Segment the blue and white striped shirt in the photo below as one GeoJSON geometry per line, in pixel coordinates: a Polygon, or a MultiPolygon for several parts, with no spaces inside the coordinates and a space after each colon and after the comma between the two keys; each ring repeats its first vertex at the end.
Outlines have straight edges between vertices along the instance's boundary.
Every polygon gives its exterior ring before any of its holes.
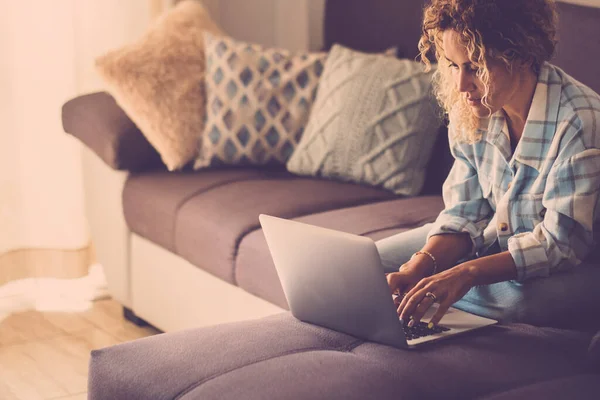
{"type": "Polygon", "coordinates": [[[600,113],[600,96],[555,66],[545,63],[540,70],[537,85],[522,136],[513,154],[505,118],[501,110],[482,122],[479,128],[483,138],[475,144],[459,143],[451,139],[450,146],[455,162],[443,187],[445,209],[441,212],[428,236],[464,232],[469,234],[473,242],[472,255],[481,254],[497,240],[501,251],[509,251],[517,267],[517,280],[522,281],[534,277],[547,276],[556,271],[568,269],[577,265],[589,255],[595,244],[600,243],[600,113]]]}

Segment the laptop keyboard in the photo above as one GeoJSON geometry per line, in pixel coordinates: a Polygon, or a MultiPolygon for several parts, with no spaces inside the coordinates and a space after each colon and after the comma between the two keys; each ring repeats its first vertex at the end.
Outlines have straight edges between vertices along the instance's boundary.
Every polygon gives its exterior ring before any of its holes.
{"type": "Polygon", "coordinates": [[[432,328],[428,328],[428,323],[422,321],[416,324],[412,327],[407,326],[408,322],[403,323],[403,328],[406,340],[411,340],[432,335],[450,330],[451,329],[440,325],[437,325],[432,328]]]}

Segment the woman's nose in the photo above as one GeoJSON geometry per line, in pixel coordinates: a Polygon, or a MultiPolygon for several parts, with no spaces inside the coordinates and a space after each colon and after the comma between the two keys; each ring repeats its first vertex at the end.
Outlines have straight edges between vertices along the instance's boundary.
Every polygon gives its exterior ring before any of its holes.
{"type": "Polygon", "coordinates": [[[474,91],[475,86],[473,80],[472,73],[471,75],[468,71],[462,70],[459,72],[458,79],[458,89],[461,93],[474,91]]]}

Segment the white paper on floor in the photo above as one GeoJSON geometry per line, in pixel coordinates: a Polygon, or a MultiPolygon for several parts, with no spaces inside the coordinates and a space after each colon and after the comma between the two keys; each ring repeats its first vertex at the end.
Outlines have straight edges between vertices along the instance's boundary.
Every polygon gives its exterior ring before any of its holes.
{"type": "Polygon", "coordinates": [[[89,274],[81,278],[71,279],[43,278],[29,278],[10,282],[0,287],[0,321],[14,313],[30,310],[35,310],[45,312],[81,312],[92,308],[92,301],[109,296],[105,277],[101,264],[94,264],[89,269],[89,274]]]}

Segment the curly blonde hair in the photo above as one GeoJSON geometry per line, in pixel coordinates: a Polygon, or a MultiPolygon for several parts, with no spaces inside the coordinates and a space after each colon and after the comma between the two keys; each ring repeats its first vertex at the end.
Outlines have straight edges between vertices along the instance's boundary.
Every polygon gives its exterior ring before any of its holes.
{"type": "MultiPolygon", "coordinates": [[[[482,103],[490,112],[489,95],[493,82],[489,69],[490,60],[501,60],[510,71],[515,61],[529,63],[537,74],[543,63],[553,56],[556,45],[556,28],[558,19],[554,0],[432,0],[430,5],[425,8],[421,39],[419,43],[420,58],[428,71],[431,67],[431,63],[444,58],[442,39],[443,32],[450,29],[456,31],[466,48],[470,62],[477,70],[477,76],[486,88],[482,98],[482,103]]],[[[471,143],[480,141],[479,120],[472,112],[451,78],[449,66],[441,63],[434,74],[434,90],[439,101],[450,120],[450,130],[455,140],[471,143]]]]}

